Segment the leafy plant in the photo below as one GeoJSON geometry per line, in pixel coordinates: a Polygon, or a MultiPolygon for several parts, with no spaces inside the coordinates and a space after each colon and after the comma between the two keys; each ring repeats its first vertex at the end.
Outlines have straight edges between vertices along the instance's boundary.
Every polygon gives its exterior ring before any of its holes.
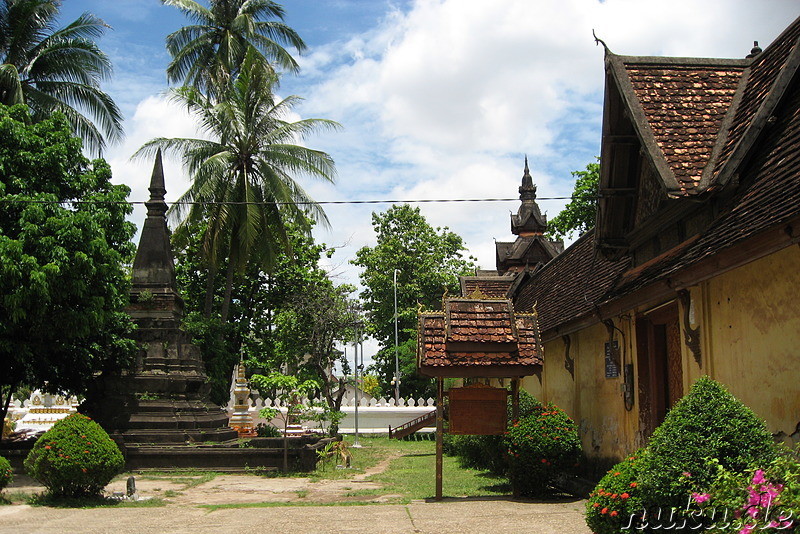
{"type": "Polygon", "coordinates": [[[98,424],[84,415],[75,413],[59,421],[37,440],[24,462],[24,466],[27,473],[46,487],[50,493],[57,496],[76,497],[98,495],[117,473],[122,471],[125,459],[116,444],[98,424]]]}
{"type": "Polygon", "coordinates": [[[575,467],[580,457],[581,447],[576,424],[565,412],[550,402],[548,405],[534,408],[532,413],[513,422],[506,434],[504,443],[507,448],[509,473],[509,478],[516,492],[523,496],[536,497],[544,495],[549,491],[549,484],[558,474],[575,467]]]}
{"type": "Polygon", "coordinates": [[[582,171],[575,171],[571,173],[576,181],[570,201],[561,212],[549,221],[546,236],[550,239],[558,239],[571,238],[576,231],[581,236],[595,226],[599,185],[599,175],[600,165],[598,157],[598,162],[587,164],[586,169],[582,171]]]}
{"type": "Polygon", "coordinates": [[[648,453],[642,458],[641,488],[643,499],[648,506],[681,508],[685,506],[688,498],[687,479],[697,488],[710,487],[714,473],[704,458],[715,458],[723,468],[742,473],[749,467],[771,462],[775,456],[772,437],[764,421],[727,391],[721,384],[707,377],[701,377],[693,386],[689,393],[676,403],[663,422],[655,431],[648,445],[648,453]]]}
{"type": "Polygon", "coordinates": [[[272,372],[267,376],[256,374],[252,375],[251,382],[259,391],[277,390],[276,399],[281,401],[282,405],[286,407],[286,412],[273,408],[263,408],[259,413],[260,417],[268,420],[278,417],[284,422],[284,457],[283,468],[284,472],[288,472],[288,425],[308,420],[314,416],[314,407],[303,403],[316,389],[317,383],[312,380],[301,381],[298,377],[285,375],[277,372],[272,372]]]}
{"type": "Polygon", "coordinates": [[[633,531],[639,526],[638,520],[643,509],[638,482],[641,460],[644,450],[639,450],[621,462],[613,466],[601,480],[590,495],[586,505],[585,519],[587,524],[595,534],[615,534],[626,530],[633,531]]]}
{"type": "Polygon", "coordinates": [[[800,524],[800,459],[797,452],[782,447],[773,461],[759,468],[752,468],[744,472],[735,472],[725,468],[717,459],[708,459],[707,463],[714,474],[711,486],[692,493],[693,505],[701,510],[698,516],[704,519],[706,530],[711,533],[735,533],[766,532],[770,533],[785,532],[795,532],[800,524]]]}
{"type": "Polygon", "coordinates": [[[255,430],[258,437],[281,437],[282,434],[278,428],[270,424],[260,423],[256,425],[255,430]]]}
{"type": "Polygon", "coordinates": [[[6,458],[0,456],[0,492],[13,481],[13,475],[10,463],[6,458]]]}

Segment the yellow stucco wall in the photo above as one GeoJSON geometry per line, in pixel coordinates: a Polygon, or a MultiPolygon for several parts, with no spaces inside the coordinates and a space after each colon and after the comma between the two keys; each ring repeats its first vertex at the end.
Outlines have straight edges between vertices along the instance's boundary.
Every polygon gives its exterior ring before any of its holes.
{"type": "MultiPolygon", "coordinates": [[[[605,378],[605,344],[609,339],[608,331],[602,323],[593,326],[570,335],[570,355],[574,360],[574,380],[564,365],[565,345],[561,338],[545,343],[545,357],[542,376],[542,390],[538,398],[545,402],[552,402],[566,411],[579,426],[583,449],[588,456],[598,458],[621,458],[635,448],[631,445],[638,421],[635,410],[630,412],[625,409],[622,391],[623,378],[621,372],[619,378],[605,378]]],[[[622,358],[630,363],[631,354],[629,321],[623,318],[616,318],[615,325],[626,334],[615,331],[615,338],[620,344],[622,358]]]]}
{"type": "MultiPolygon", "coordinates": [[[[679,304],[683,385],[684,394],[700,376],[708,375],[726,385],[731,392],[767,421],[770,430],[791,444],[800,442],[800,283],[800,246],[793,246],[713,278],[689,289],[690,301],[689,327],[700,329],[701,359],[700,365],[684,342],[684,308],[679,304]]],[[[634,319],[635,315],[663,303],[649,303],[613,318],[616,338],[621,346],[623,363],[634,363],[634,403],[632,411],[626,409],[621,388],[624,377],[606,379],[604,371],[604,345],[609,337],[607,328],[601,322],[570,335],[570,355],[575,361],[574,379],[564,367],[564,342],[559,338],[546,343],[541,383],[534,377],[524,380],[523,387],[544,402],[552,401],[569,413],[579,425],[584,452],[592,458],[622,458],[643,444],[639,431],[638,371],[634,319]]]]}
{"type": "Polygon", "coordinates": [[[800,421],[800,272],[800,246],[795,245],[707,281],[701,287],[703,303],[702,331],[707,340],[703,345],[707,352],[704,362],[711,377],[725,384],[732,393],[765,419],[772,433],[781,432],[797,441],[797,432],[800,421]]]}

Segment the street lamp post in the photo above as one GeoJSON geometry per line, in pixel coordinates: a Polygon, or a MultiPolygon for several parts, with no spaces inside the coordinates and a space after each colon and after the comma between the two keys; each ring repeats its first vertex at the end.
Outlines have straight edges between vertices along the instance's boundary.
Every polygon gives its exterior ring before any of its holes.
{"type": "Polygon", "coordinates": [[[395,336],[395,375],[392,381],[395,389],[395,405],[399,407],[399,397],[400,375],[399,367],[398,346],[398,322],[397,299],[397,274],[400,270],[395,268],[393,273],[394,293],[394,318],[395,326],[394,324],[395,336]]]}
{"type": "MultiPolygon", "coordinates": [[[[355,384],[354,397],[355,402],[354,411],[355,437],[354,442],[350,447],[359,448],[362,446],[359,442],[358,410],[360,401],[359,396],[359,388],[358,379],[359,367],[358,350],[360,342],[360,324],[356,324],[356,339],[354,343],[354,380],[355,384]]],[[[363,361],[363,345],[361,346],[362,354],[362,363],[363,361]]]]}

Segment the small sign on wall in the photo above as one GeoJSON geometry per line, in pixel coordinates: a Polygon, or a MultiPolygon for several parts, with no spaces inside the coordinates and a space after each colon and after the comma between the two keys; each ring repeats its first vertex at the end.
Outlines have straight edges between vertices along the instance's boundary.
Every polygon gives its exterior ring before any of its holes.
{"type": "Polygon", "coordinates": [[[605,378],[618,378],[620,375],[620,370],[618,354],[619,354],[619,345],[617,340],[605,343],[605,378]]]}

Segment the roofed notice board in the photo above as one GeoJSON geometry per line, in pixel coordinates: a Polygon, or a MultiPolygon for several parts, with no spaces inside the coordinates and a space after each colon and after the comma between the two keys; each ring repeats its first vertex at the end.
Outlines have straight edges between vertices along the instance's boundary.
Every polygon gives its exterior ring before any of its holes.
{"type": "Polygon", "coordinates": [[[469,386],[460,388],[451,388],[448,393],[449,397],[449,434],[476,435],[501,435],[506,431],[507,421],[507,399],[508,393],[507,389],[482,386],[469,386]]]}

